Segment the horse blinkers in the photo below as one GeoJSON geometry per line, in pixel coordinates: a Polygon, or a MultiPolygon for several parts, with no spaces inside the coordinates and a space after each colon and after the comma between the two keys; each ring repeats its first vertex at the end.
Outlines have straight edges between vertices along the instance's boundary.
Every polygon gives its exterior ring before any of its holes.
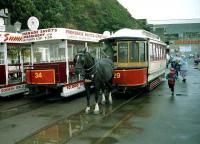
{"type": "Polygon", "coordinates": [[[75,71],[76,74],[80,74],[84,72],[85,58],[83,54],[77,54],[74,59],[74,63],[75,71]]]}

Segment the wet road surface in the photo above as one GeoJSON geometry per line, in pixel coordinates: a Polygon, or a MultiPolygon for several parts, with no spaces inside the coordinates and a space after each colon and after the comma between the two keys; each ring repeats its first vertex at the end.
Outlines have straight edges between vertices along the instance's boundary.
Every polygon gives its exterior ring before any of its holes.
{"type": "MultiPolygon", "coordinates": [[[[67,117],[60,117],[59,121],[53,123],[41,129],[27,137],[18,141],[17,144],[41,144],[45,143],[54,144],[68,143],[73,144],[146,144],[200,144],[200,114],[199,110],[200,106],[200,71],[191,67],[190,66],[189,75],[187,78],[187,82],[183,83],[181,79],[177,80],[175,90],[175,97],[172,96],[166,82],[165,82],[151,92],[130,100],[127,103],[126,99],[115,99],[113,106],[105,105],[107,106],[101,106],[101,112],[98,116],[91,113],[87,115],[83,111],[75,112],[67,117]]],[[[50,115],[54,113],[49,113],[50,115]]]]}

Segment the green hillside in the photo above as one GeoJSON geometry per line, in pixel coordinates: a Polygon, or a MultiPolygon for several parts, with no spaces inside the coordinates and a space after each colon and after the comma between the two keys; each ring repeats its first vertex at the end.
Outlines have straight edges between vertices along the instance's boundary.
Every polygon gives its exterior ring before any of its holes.
{"type": "Polygon", "coordinates": [[[40,28],[59,27],[63,27],[76,29],[90,31],[97,32],[101,33],[106,30],[113,31],[126,27],[129,28],[143,28],[145,27],[133,18],[131,16],[126,9],[119,4],[117,0],[2,0],[0,2],[0,9],[4,8],[8,8],[11,18],[11,22],[12,24],[18,20],[18,21],[22,22],[22,28],[27,29],[27,21],[30,16],[35,16],[39,19],[40,23],[39,29],[40,28]]]}

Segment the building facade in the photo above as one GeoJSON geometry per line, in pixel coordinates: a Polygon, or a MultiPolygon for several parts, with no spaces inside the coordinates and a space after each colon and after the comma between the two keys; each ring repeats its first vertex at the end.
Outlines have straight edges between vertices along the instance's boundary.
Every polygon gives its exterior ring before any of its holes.
{"type": "Polygon", "coordinates": [[[188,54],[192,54],[196,56],[196,55],[200,54],[200,19],[187,19],[183,20],[172,20],[152,21],[148,21],[148,24],[150,28],[150,31],[160,36],[162,40],[169,44],[170,53],[175,53],[188,54]]]}

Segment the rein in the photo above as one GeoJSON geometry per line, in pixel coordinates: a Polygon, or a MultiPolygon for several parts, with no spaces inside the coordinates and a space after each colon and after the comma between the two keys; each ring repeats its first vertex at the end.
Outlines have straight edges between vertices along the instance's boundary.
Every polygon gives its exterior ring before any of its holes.
{"type": "Polygon", "coordinates": [[[95,75],[97,72],[97,68],[96,67],[98,63],[94,58],[94,65],[93,65],[90,67],[86,69],[85,68],[85,73],[91,75],[95,75]],[[86,72],[89,71],[90,71],[91,69],[91,72],[86,72]]]}

